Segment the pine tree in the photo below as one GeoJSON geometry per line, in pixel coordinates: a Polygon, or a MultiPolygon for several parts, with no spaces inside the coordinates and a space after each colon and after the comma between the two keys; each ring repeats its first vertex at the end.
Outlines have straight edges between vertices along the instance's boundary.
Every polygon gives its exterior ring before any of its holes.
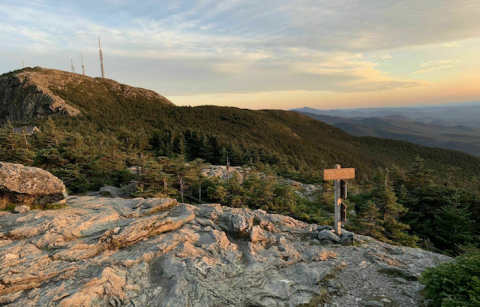
{"type": "Polygon", "coordinates": [[[16,150],[19,146],[20,148],[19,140],[20,142],[18,135],[14,132],[14,128],[12,124],[8,122],[0,126],[0,147],[3,151],[12,150],[10,151],[16,150]]]}
{"type": "Polygon", "coordinates": [[[410,190],[425,188],[426,187],[433,184],[433,181],[431,175],[431,171],[427,170],[422,159],[418,156],[417,156],[412,167],[407,174],[408,179],[407,184],[407,188],[410,190]]]}
{"type": "Polygon", "coordinates": [[[362,213],[359,218],[360,223],[363,229],[363,233],[378,239],[385,239],[383,232],[385,229],[381,226],[384,220],[380,219],[379,209],[373,201],[369,200],[367,203],[366,208],[362,213]]]}
{"type": "Polygon", "coordinates": [[[408,209],[404,208],[401,204],[397,202],[397,198],[394,192],[391,181],[389,179],[389,173],[388,169],[385,170],[379,169],[375,177],[376,184],[373,193],[375,202],[380,207],[380,211],[384,224],[385,232],[386,236],[396,242],[406,245],[413,246],[418,239],[409,235],[404,231],[410,229],[409,225],[400,222],[399,219],[401,216],[405,215],[408,209]]]}
{"type": "Polygon", "coordinates": [[[175,141],[174,148],[175,154],[176,152],[179,156],[180,155],[186,156],[188,151],[187,149],[185,137],[182,133],[175,141]]]}
{"type": "Polygon", "coordinates": [[[58,130],[53,120],[49,117],[45,123],[45,124],[42,130],[42,137],[46,147],[58,147],[60,142],[61,141],[63,137],[61,133],[58,130]]]}
{"type": "Polygon", "coordinates": [[[19,163],[24,164],[30,164],[33,160],[34,153],[29,149],[27,144],[22,140],[22,136],[14,132],[14,126],[9,122],[8,122],[0,127],[0,161],[19,163]]]}
{"type": "Polygon", "coordinates": [[[200,152],[200,158],[201,158],[206,161],[211,161],[212,155],[212,147],[206,134],[204,134],[201,139],[200,152]]]}
{"type": "Polygon", "coordinates": [[[465,245],[473,241],[475,238],[473,231],[474,227],[474,222],[471,218],[471,214],[466,206],[460,204],[458,200],[458,193],[451,198],[450,204],[440,207],[435,215],[434,226],[435,224],[435,237],[439,242],[437,245],[441,250],[448,249],[450,253],[456,252],[461,245],[465,245]]]}

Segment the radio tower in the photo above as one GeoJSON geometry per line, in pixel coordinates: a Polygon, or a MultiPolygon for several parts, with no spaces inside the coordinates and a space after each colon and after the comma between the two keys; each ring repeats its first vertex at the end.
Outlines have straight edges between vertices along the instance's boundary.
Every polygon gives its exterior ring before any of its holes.
{"type": "Polygon", "coordinates": [[[83,75],[86,75],[86,73],[83,61],[83,54],[81,51],[81,59],[82,65],[83,75]]]}
{"type": "Polygon", "coordinates": [[[100,60],[101,68],[102,78],[105,78],[104,69],[103,60],[103,56],[101,48],[100,37],[98,37],[99,41],[99,50],[100,60]]]}
{"type": "Polygon", "coordinates": [[[71,68],[73,74],[75,72],[73,62],[73,60],[71,60],[71,68]]]}

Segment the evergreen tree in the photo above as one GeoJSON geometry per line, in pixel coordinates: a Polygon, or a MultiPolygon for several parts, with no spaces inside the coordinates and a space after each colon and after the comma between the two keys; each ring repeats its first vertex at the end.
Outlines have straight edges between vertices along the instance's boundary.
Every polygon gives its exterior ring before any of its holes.
{"type": "Polygon", "coordinates": [[[406,230],[410,229],[409,225],[400,222],[399,220],[408,210],[399,203],[397,202],[397,198],[394,192],[392,184],[389,178],[389,173],[388,169],[385,170],[379,169],[375,177],[376,185],[373,192],[373,199],[378,206],[379,206],[383,221],[386,236],[395,242],[398,242],[405,245],[414,246],[418,238],[407,234],[406,230]]]}
{"type": "Polygon", "coordinates": [[[198,158],[201,158],[206,161],[211,161],[212,159],[213,149],[211,145],[207,135],[205,134],[204,133],[201,140],[200,151],[200,157],[198,158]]]}
{"type": "Polygon", "coordinates": [[[461,205],[458,201],[458,195],[455,195],[451,200],[450,204],[440,207],[435,215],[435,219],[434,223],[435,227],[435,237],[439,242],[436,246],[442,250],[448,250],[449,253],[455,253],[461,245],[465,245],[475,240],[475,237],[473,232],[474,226],[474,222],[471,218],[471,213],[468,212],[468,208],[461,205]]]}
{"type": "Polygon", "coordinates": [[[423,159],[417,156],[412,167],[407,174],[408,179],[407,186],[409,190],[413,190],[426,187],[434,183],[433,182],[430,171],[426,169],[423,159]]]}
{"type": "Polygon", "coordinates": [[[366,208],[361,214],[359,218],[360,223],[363,229],[362,232],[366,235],[371,236],[375,238],[385,240],[383,233],[385,229],[382,227],[383,221],[380,217],[379,210],[375,203],[370,200],[367,203],[366,208]]]}
{"type": "Polygon", "coordinates": [[[45,123],[42,129],[42,133],[41,135],[44,143],[46,147],[58,147],[60,142],[62,141],[63,136],[58,130],[55,123],[54,122],[50,116],[45,123]]]}
{"type": "Polygon", "coordinates": [[[28,146],[22,138],[22,136],[14,132],[14,126],[9,122],[8,122],[1,126],[0,127],[0,161],[19,163],[24,164],[30,164],[33,160],[34,153],[28,147],[28,146]]]}

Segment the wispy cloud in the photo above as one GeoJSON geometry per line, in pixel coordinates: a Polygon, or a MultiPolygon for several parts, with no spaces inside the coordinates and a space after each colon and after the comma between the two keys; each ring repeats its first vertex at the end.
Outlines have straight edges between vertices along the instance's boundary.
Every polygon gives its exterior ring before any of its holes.
{"type": "Polygon", "coordinates": [[[391,57],[393,56],[388,55],[390,54],[385,54],[384,56],[383,54],[382,60],[387,61],[393,58],[391,57]]]}
{"type": "Polygon", "coordinates": [[[443,66],[433,67],[428,69],[420,70],[416,71],[410,74],[421,74],[430,72],[435,71],[447,69],[453,68],[455,66],[451,65],[441,65],[443,66]]]}
{"type": "Polygon", "coordinates": [[[427,62],[420,64],[420,67],[425,67],[439,65],[451,64],[455,64],[461,62],[458,60],[440,60],[438,61],[433,61],[427,62]]]}
{"type": "Polygon", "coordinates": [[[452,43],[447,43],[443,44],[443,46],[452,48],[453,47],[460,47],[461,45],[456,42],[450,42],[452,43]]]}
{"type": "Polygon", "coordinates": [[[371,57],[373,58],[379,58],[383,60],[383,61],[387,61],[393,58],[393,57],[388,54],[376,54],[371,57]]]}
{"type": "MultiPolygon", "coordinates": [[[[90,0],[80,1],[66,0],[54,5],[48,1],[3,0],[0,6],[0,43],[3,52],[11,55],[0,58],[0,66],[10,68],[18,56],[32,56],[26,62],[57,68],[64,67],[60,60],[69,63],[69,59],[83,49],[87,65],[98,67],[96,37],[101,35],[108,75],[122,81],[134,79],[165,94],[225,93],[245,93],[290,90],[327,90],[339,92],[367,91],[426,86],[429,82],[399,78],[380,69],[376,62],[384,61],[393,64],[393,49],[432,44],[448,44],[480,35],[480,25],[477,21],[480,10],[480,2],[469,0],[446,0],[440,4],[437,0],[407,0],[399,2],[395,0],[373,0],[366,2],[346,0],[331,1],[327,0],[260,0],[166,0],[159,4],[153,1],[112,0],[108,2],[90,0]],[[377,59],[367,55],[378,54],[377,59]]],[[[457,62],[436,61],[422,64],[424,69],[411,74],[419,74],[434,70],[445,69],[457,62]]]]}

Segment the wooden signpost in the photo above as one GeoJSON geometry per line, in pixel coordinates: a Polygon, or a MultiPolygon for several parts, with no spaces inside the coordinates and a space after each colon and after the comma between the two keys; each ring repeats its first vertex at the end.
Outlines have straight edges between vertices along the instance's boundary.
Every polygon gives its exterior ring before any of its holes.
{"type": "Polygon", "coordinates": [[[335,169],[324,169],[324,180],[334,180],[335,207],[334,224],[334,230],[337,235],[341,236],[341,227],[342,221],[346,221],[346,206],[341,200],[347,198],[347,183],[345,180],[355,178],[355,168],[348,168],[342,169],[340,165],[335,165],[335,169]]]}

